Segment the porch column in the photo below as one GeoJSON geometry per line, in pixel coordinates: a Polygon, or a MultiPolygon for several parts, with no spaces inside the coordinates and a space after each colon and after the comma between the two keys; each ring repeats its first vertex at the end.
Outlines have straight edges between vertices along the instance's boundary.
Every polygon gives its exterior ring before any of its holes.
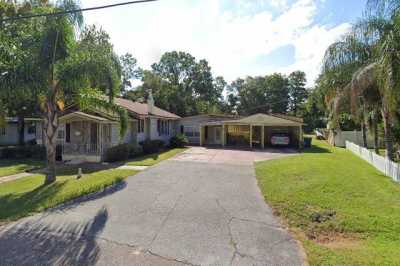
{"type": "Polygon", "coordinates": [[[102,128],[100,124],[101,123],[97,123],[97,145],[96,149],[97,153],[101,153],[101,128],[102,128]]]}
{"type": "Polygon", "coordinates": [[[253,136],[252,135],[252,126],[250,123],[250,148],[254,147],[253,146],[252,139],[253,136]]]}
{"type": "Polygon", "coordinates": [[[226,135],[225,126],[223,123],[222,128],[222,146],[225,147],[226,143],[226,135]]]}
{"type": "Polygon", "coordinates": [[[265,126],[263,126],[265,125],[261,126],[261,146],[263,150],[265,147],[265,139],[264,141],[265,137],[265,134],[264,129],[265,131],[265,126]]]}
{"type": "Polygon", "coordinates": [[[103,125],[104,124],[99,123],[98,126],[99,124],[99,136],[97,140],[98,146],[99,144],[99,151],[101,156],[103,152],[103,125]]]}
{"type": "Polygon", "coordinates": [[[199,128],[200,138],[200,146],[203,146],[204,142],[203,144],[204,141],[203,140],[204,136],[203,131],[203,127],[201,124],[199,128]]]}

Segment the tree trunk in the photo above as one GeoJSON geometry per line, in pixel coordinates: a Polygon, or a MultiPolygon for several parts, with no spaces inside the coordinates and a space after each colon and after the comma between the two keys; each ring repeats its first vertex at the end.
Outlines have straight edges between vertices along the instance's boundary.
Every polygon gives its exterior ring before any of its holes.
{"type": "Polygon", "coordinates": [[[393,160],[393,141],[391,129],[391,121],[390,114],[388,108],[386,108],[384,107],[382,114],[384,126],[385,142],[386,153],[386,157],[391,160],[393,160]]]}
{"type": "Polygon", "coordinates": [[[374,147],[375,153],[379,155],[379,141],[378,136],[379,138],[378,129],[378,125],[377,121],[373,121],[373,125],[374,137],[374,147]]]}
{"type": "Polygon", "coordinates": [[[361,124],[362,136],[363,146],[364,148],[368,148],[367,145],[368,147],[367,142],[367,135],[366,133],[367,131],[365,122],[362,122],[361,124]]]}
{"type": "Polygon", "coordinates": [[[23,145],[25,145],[25,125],[24,116],[22,115],[18,115],[18,144],[22,146],[23,145]]]}
{"type": "MultiPolygon", "coordinates": [[[[54,98],[49,96],[46,100],[46,107],[47,111],[44,118],[44,133],[46,150],[47,160],[47,169],[46,173],[45,184],[49,184],[56,181],[56,137],[58,126],[58,119],[57,106],[54,98]]],[[[55,91],[55,87],[49,90],[55,91]]]]}

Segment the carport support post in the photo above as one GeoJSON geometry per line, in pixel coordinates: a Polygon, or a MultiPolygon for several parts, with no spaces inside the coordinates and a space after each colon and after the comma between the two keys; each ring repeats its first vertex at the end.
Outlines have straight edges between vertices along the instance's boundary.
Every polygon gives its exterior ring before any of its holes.
{"type": "Polygon", "coordinates": [[[199,142],[200,146],[203,146],[203,134],[204,136],[203,131],[203,127],[204,126],[200,125],[200,131],[199,129],[200,137],[200,144],[199,142]]]}
{"type": "Polygon", "coordinates": [[[226,135],[225,131],[226,133],[225,129],[225,126],[226,125],[222,124],[222,147],[225,147],[226,143],[226,135]]]}
{"type": "Polygon", "coordinates": [[[304,140],[303,135],[303,131],[302,126],[299,126],[299,149],[302,149],[303,147],[304,140]]]}
{"type": "Polygon", "coordinates": [[[265,139],[265,134],[264,129],[265,131],[265,126],[263,126],[265,125],[261,126],[261,146],[263,150],[265,147],[265,141],[264,137],[265,139]]]}
{"type": "Polygon", "coordinates": [[[254,147],[253,146],[252,137],[252,126],[250,123],[250,148],[254,147]]]}

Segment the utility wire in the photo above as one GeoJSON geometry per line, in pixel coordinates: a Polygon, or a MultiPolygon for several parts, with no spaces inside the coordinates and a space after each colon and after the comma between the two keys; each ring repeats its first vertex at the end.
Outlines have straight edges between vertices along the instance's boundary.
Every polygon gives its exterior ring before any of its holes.
{"type": "Polygon", "coordinates": [[[35,14],[23,16],[6,18],[1,20],[0,19],[0,23],[3,22],[20,20],[33,18],[38,17],[60,16],[62,15],[81,12],[97,10],[102,9],[111,8],[120,6],[131,5],[135,4],[152,2],[159,1],[157,0],[137,0],[135,1],[124,2],[120,3],[107,5],[94,7],[80,9],[72,10],[68,10],[51,13],[35,14]]]}

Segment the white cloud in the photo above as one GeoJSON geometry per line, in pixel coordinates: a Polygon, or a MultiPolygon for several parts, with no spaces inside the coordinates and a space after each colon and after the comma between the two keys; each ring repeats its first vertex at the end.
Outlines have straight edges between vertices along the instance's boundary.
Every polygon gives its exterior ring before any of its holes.
{"type": "MultiPolygon", "coordinates": [[[[252,12],[246,15],[236,9],[227,9],[222,7],[222,0],[201,0],[197,1],[177,0],[157,2],[140,6],[127,7],[87,13],[86,22],[102,25],[110,34],[113,42],[118,53],[132,52],[142,66],[148,68],[153,63],[159,60],[160,56],[165,52],[173,50],[181,50],[189,52],[199,59],[204,58],[209,61],[215,74],[224,76],[228,81],[248,75],[263,75],[275,63],[264,67],[256,67],[252,64],[259,56],[266,55],[272,51],[284,45],[292,44],[295,48],[295,64],[276,70],[286,72],[297,69],[306,71],[310,80],[314,80],[318,72],[318,66],[326,47],[347,30],[348,24],[343,24],[333,28],[322,25],[314,25],[314,18],[317,11],[315,0],[298,0],[290,6],[286,0],[275,0],[271,1],[259,0],[240,0],[239,4],[260,6],[267,2],[283,9],[281,13],[277,16],[270,11],[261,8],[259,12],[252,12]]],[[[91,0],[84,0],[83,5],[88,6],[93,5],[91,0]]],[[[96,4],[110,3],[114,1],[98,0],[96,4]]]]}

